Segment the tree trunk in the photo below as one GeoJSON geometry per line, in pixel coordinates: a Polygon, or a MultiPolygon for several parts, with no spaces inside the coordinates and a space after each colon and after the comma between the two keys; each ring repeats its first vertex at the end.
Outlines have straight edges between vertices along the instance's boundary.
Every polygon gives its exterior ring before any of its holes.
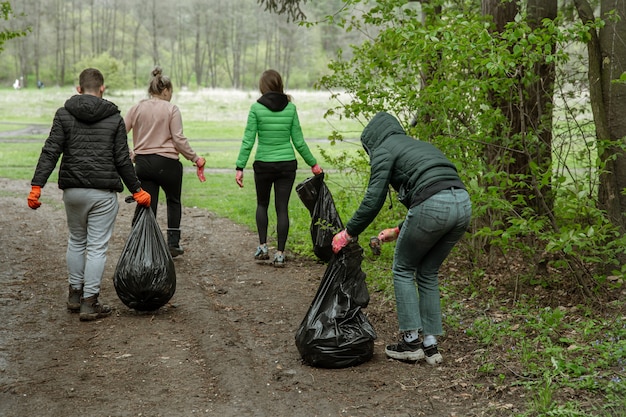
{"type": "MultiPolygon", "coordinates": [[[[535,81],[524,87],[526,99],[522,117],[526,120],[528,130],[532,135],[533,140],[525,143],[531,145],[524,148],[524,154],[529,159],[515,170],[523,171],[533,161],[539,168],[539,173],[547,177],[546,182],[531,173],[531,178],[536,178],[531,185],[534,192],[534,201],[538,202],[536,208],[539,213],[546,214],[552,211],[554,200],[551,183],[552,171],[552,135],[553,103],[555,76],[555,61],[548,62],[544,60],[535,64],[534,71],[536,75],[535,81]]],[[[557,15],[557,0],[529,0],[527,4],[528,22],[533,30],[541,29],[543,19],[554,20],[557,15]]],[[[550,45],[552,53],[556,53],[556,40],[552,37],[550,45]]]]}
{"type": "MultiPolygon", "coordinates": [[[[598,197],[600,207],[605,210],[611,222],[620,228],[622,233],[626,233],[626,221],[624,217],[626,210],[626,197],[622,192],[626,187],[626,154],[622,148],[626,134],[626,84],[613,82],[626,70],[626,46],[623,41],[626,34],[626,5],[620,1],[618,8],[614,9],[618,3],[604,0],[601,4],[601,14],[607,25],[598,31],[589,30],[590,38],[587,44],[589,61],[589,78],[590,98],[596,131],[601,167],[598,197]],[[615,10],[620,19],[612,18],[607,14],[615,10]],[[606,146],[607,141],[614,143],[606,146]]],[[[587,0],[574,0],[580,19],[586,24],[594,21],[593,11],[587,0]]]]}
{"type": "MultiPolygon", "coordinates": [[[[503,129],[501,133],[504,140],[496,146],[488,147],[487,154],[490,164],[495,167],[499,166],[516,179],[517,185],[514,189],[504,190],[505,196],[511,200],[516,199],[521,195],[529,206],[539,214],[550,215],[553,207],[553,198],[551,188],[552,158],[552,127],[553,97],[555,74],[554,64],[545,61],[536,63],[532,74],[517,73],[517,91],[511,91],[510,97],[506,99],[492,95],[493,105],[502,112],[509,121],[507,129],[503,129]],[[521,181],[525,183],[524,187],[518,186],[521,181]],[[527,77],[534,81],[526,82],[527,77]]],[[[493,16],[495,30],[502,31],[508,22],[512,22],[518,13],[517,2],[503,2],[499,0],[482,0],[482,12],[493,16]]],[[[527,4],[528,23],[532,29],[541,29],[543,19],[555,19],[557,12],[557,0],[529,0],[527,4]]],[[[551,46],[553,51],[557,47],[554,40],[551,46]]]]}
{"type": "Polygon", "coordinates": [[[158,40],[158,25],[157,21],[158,11],[158,5],[156,4],[156,0],[152,0],[150,14],[151,12],[151,23],[150,30],[152,45],[152,57],[154,66],[159,65],[160,61],[159,55],[158,40]]]}

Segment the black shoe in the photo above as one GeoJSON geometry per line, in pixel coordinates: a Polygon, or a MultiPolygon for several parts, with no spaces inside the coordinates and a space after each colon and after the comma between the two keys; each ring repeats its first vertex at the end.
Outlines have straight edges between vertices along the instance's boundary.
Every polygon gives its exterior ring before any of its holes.
{"type": "Polygon", "coordinates": [[[173,258],[183,254],[185,252],[180,244],[181,229],[177,229],[167,228],[167,242],[170,253],[173,258]]]}
{"type": "Polygon", "coordinates": [[[418,339],[412,342],[406,342],[402,336],[397,344],[387,345],[385,351],[386,355],[391,358],[399,360],[410,361],[415,361],[420,360],[424,358],[424,353],[422,341],[418,339]]]}
{"type": "Polygon", "coordinates": [[[426,360],[427,363],[431,365],[436,365],[443,362],[443,358],[442,356],[438,351],[437,345],[435,344],[428,347],[423,348],[426,360]]]}
{"type": "Polygon", "coordinates": [[[173,258],[183,254],[184,253],[184,249],[179,245],[175,246],[169,246],[169,249],[170,253],[173,258]]]}

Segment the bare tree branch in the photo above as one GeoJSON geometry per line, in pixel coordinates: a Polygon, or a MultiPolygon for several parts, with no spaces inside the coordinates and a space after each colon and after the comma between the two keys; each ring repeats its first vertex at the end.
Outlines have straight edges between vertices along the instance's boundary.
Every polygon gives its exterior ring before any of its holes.
{"type": "Polygon", "coordinates": [[[293,20],[302,20],[306,19],[306,16],[300,7],[300,3],[305,4],[308,0],[257,0],[258,4],[265,6],[265,10],[274,13],[281,14],[287,14],[288,21],[293,20]]]}

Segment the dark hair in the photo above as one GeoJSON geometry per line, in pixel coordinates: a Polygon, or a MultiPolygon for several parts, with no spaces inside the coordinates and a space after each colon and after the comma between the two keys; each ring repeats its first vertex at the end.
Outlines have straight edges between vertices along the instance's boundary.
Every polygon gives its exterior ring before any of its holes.
{"type": "Polygon", "coordinates": [[[283,83],[281,76],[278,72],[272,69],[264,71],[260,78],[259,83],[259,89],[262,95],[269,92],[276,92],[284,94],[284,90],[283,83]]]}
{"type": "Polygon", "coordinates": [[[79,78],[79,85],[82,91],[97,92],[104,84],[104,78],[102,73],[98,69],[94,68],[87,68],[80,73],[79,78]]]}
{"type": "Polygon", "coordinates": [[[167,76],[162,75],[162,69],[158,66],[153,69],[151,74],[152,76],[148,89],[148,93],[151,95],[160,95],[163,91],[167,89],[172,90],[172,84],[170,78],[167,76]]]}

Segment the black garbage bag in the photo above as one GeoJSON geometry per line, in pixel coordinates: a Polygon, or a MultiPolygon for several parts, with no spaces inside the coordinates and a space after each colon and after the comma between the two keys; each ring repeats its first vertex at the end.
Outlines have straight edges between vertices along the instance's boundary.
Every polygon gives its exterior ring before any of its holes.
{"type": "Polygon", "coordinates": [[[363,249],[354,241],[333,257],[328,265],[317,292],[309,309],[296,334],[296,345],[304,361],[313,366],[327,368],[340,368],[354,366],[365,362],[372,358],[374,350],[375,331],[363,311],[369,302],[369,295],[365,281],[366,274],[361,270],[361,262],[363,258],[363,249]]]}
{"type": "Polygon", "coordinates": [[[312,237],[314,254],[321,260],[325,262],[329,262],[332,256],[332,239],[335,233],[343,229],[344,227],[338,214],[331,193],[324,181],[324,173],[308,178],[296,186],[296,191],[301,200],[309,211],[311,216],[310,232],[312,237]]]}
{"type": "Polygon", "coordinates": [[[114,287],[119,298],[127,306],[138,311],[151,311],[156,310],[166,304],[175,293],[176,285],[176,276],[174,263],[162,232],[150,207],[144,207],[138,205],[135,212],[132,228],[117,264],[114,276],[114,287]]]}

